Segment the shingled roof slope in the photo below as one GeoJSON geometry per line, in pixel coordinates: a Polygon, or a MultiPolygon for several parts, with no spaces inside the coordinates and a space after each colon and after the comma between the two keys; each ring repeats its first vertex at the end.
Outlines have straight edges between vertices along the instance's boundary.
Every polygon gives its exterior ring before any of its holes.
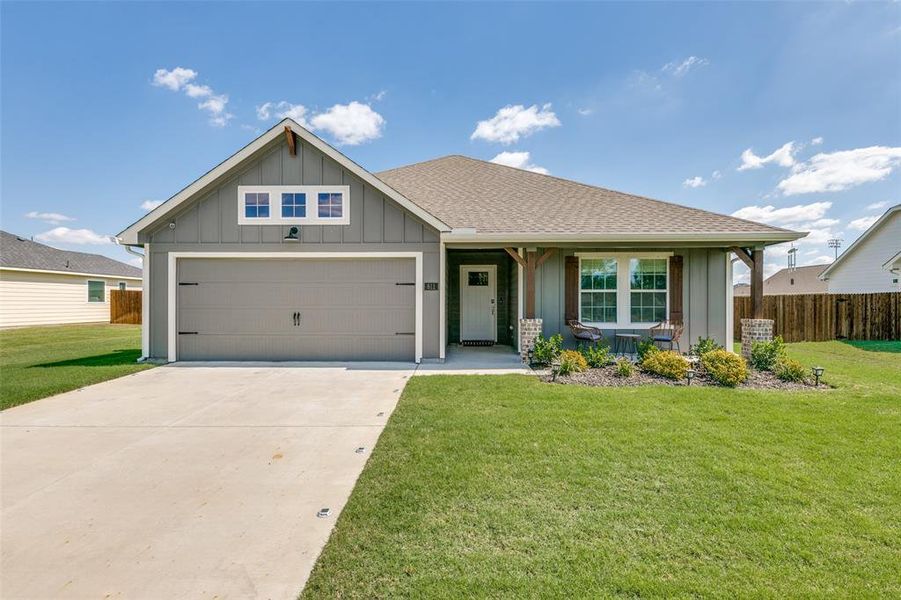
{"type": "Polygon", "coordinates": [[[4,231],[0,231],[0,268],[11,268],[80,273],[118,277],[131,277],[140,278],[142,274],[141,269],[101,255],[79,252],[60,250],[15,235],[4,231]]]}

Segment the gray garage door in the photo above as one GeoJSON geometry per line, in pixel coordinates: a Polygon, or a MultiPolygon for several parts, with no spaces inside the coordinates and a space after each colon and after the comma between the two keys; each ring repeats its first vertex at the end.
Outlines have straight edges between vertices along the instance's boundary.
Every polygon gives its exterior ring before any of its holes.
{"type": "Polygon", "coordinates": [[[415,360],[415,264],[413,259],[179,259],[177,267],[178,360],[415,360]]]}

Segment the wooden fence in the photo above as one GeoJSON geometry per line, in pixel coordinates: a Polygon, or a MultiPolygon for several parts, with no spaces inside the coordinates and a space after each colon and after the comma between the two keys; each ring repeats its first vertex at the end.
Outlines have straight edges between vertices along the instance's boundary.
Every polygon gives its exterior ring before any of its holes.
{"type": "MultiPolygon", "coordinates": [[[[826,341],[836,339],[867,340],[901,340],[901,292],[865,294],[821,294],[764,296],[764,318],[774,320],[774,335],[782,336],[786,342],[809,341],[826,341]]],[[[741,339],[741,319],[751,317],[751,297],[734,297],[734,336],[737,341],[741,339]]]]}
{"type": "Polygon", "coordinates": [[[110,323],[115,324],[140,324],[142,321],[142,291],[138,290],[121,290],[115,289],[110,291],[110,323]]]}

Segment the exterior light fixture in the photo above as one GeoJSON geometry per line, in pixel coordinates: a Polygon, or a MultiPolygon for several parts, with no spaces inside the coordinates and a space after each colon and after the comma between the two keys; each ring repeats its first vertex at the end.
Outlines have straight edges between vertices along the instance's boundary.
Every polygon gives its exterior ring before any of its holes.
{"type": "Polygon", "coordinates": [[[687,381],[687,385],[690,386],[692,381],[696,374],[695,370],[691,368],[687,370],[686,375],[687,381]]]}
{"type": "Polygon", "coordinates": [[[819,381],[823,374],[825,369],[820,366],[812,366],[812,372],[815,378],[815,386],[819,386],[819,381]]]}
{"type": "Polygon", "coordinates": [[[287,235],[284,237],[284,241],[299,241],[299,228],[295,226],[291,226],[289,230],[287,235]]]}
{"type": "Polygon", "coordinates": [[[175,221],[171,221],[168,225],[169,229],[174,230],[176,227],[176,223],[175,221]]]}
{"type": "Polygon", "coordinates": [[[554,359],[551,364],[552,374],[552,381],[555,382],[560,370],[561,364],[559,359],[554,359]]]}

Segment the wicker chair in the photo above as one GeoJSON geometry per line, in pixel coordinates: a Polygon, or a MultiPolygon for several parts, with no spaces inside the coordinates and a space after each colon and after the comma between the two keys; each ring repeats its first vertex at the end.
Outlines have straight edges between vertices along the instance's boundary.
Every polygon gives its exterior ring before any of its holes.
{"type": "Polygon", "coordinates": [[[596,343],[604,340],[604,336],[599,328],[587,326],[576,320],[571,320],[567,322],[567,324],[574,338],[578,340],[592,343],[596,343]]]}
{"type": "Polygon", "coordinates": [[[656,325],[649,330],[650,338],[654,343],[659,345],[668,344],[671,351],[674,347],[681,353],[681,349],[679,341],[684,329],[683,323],[665,320],[656,325]]]}

